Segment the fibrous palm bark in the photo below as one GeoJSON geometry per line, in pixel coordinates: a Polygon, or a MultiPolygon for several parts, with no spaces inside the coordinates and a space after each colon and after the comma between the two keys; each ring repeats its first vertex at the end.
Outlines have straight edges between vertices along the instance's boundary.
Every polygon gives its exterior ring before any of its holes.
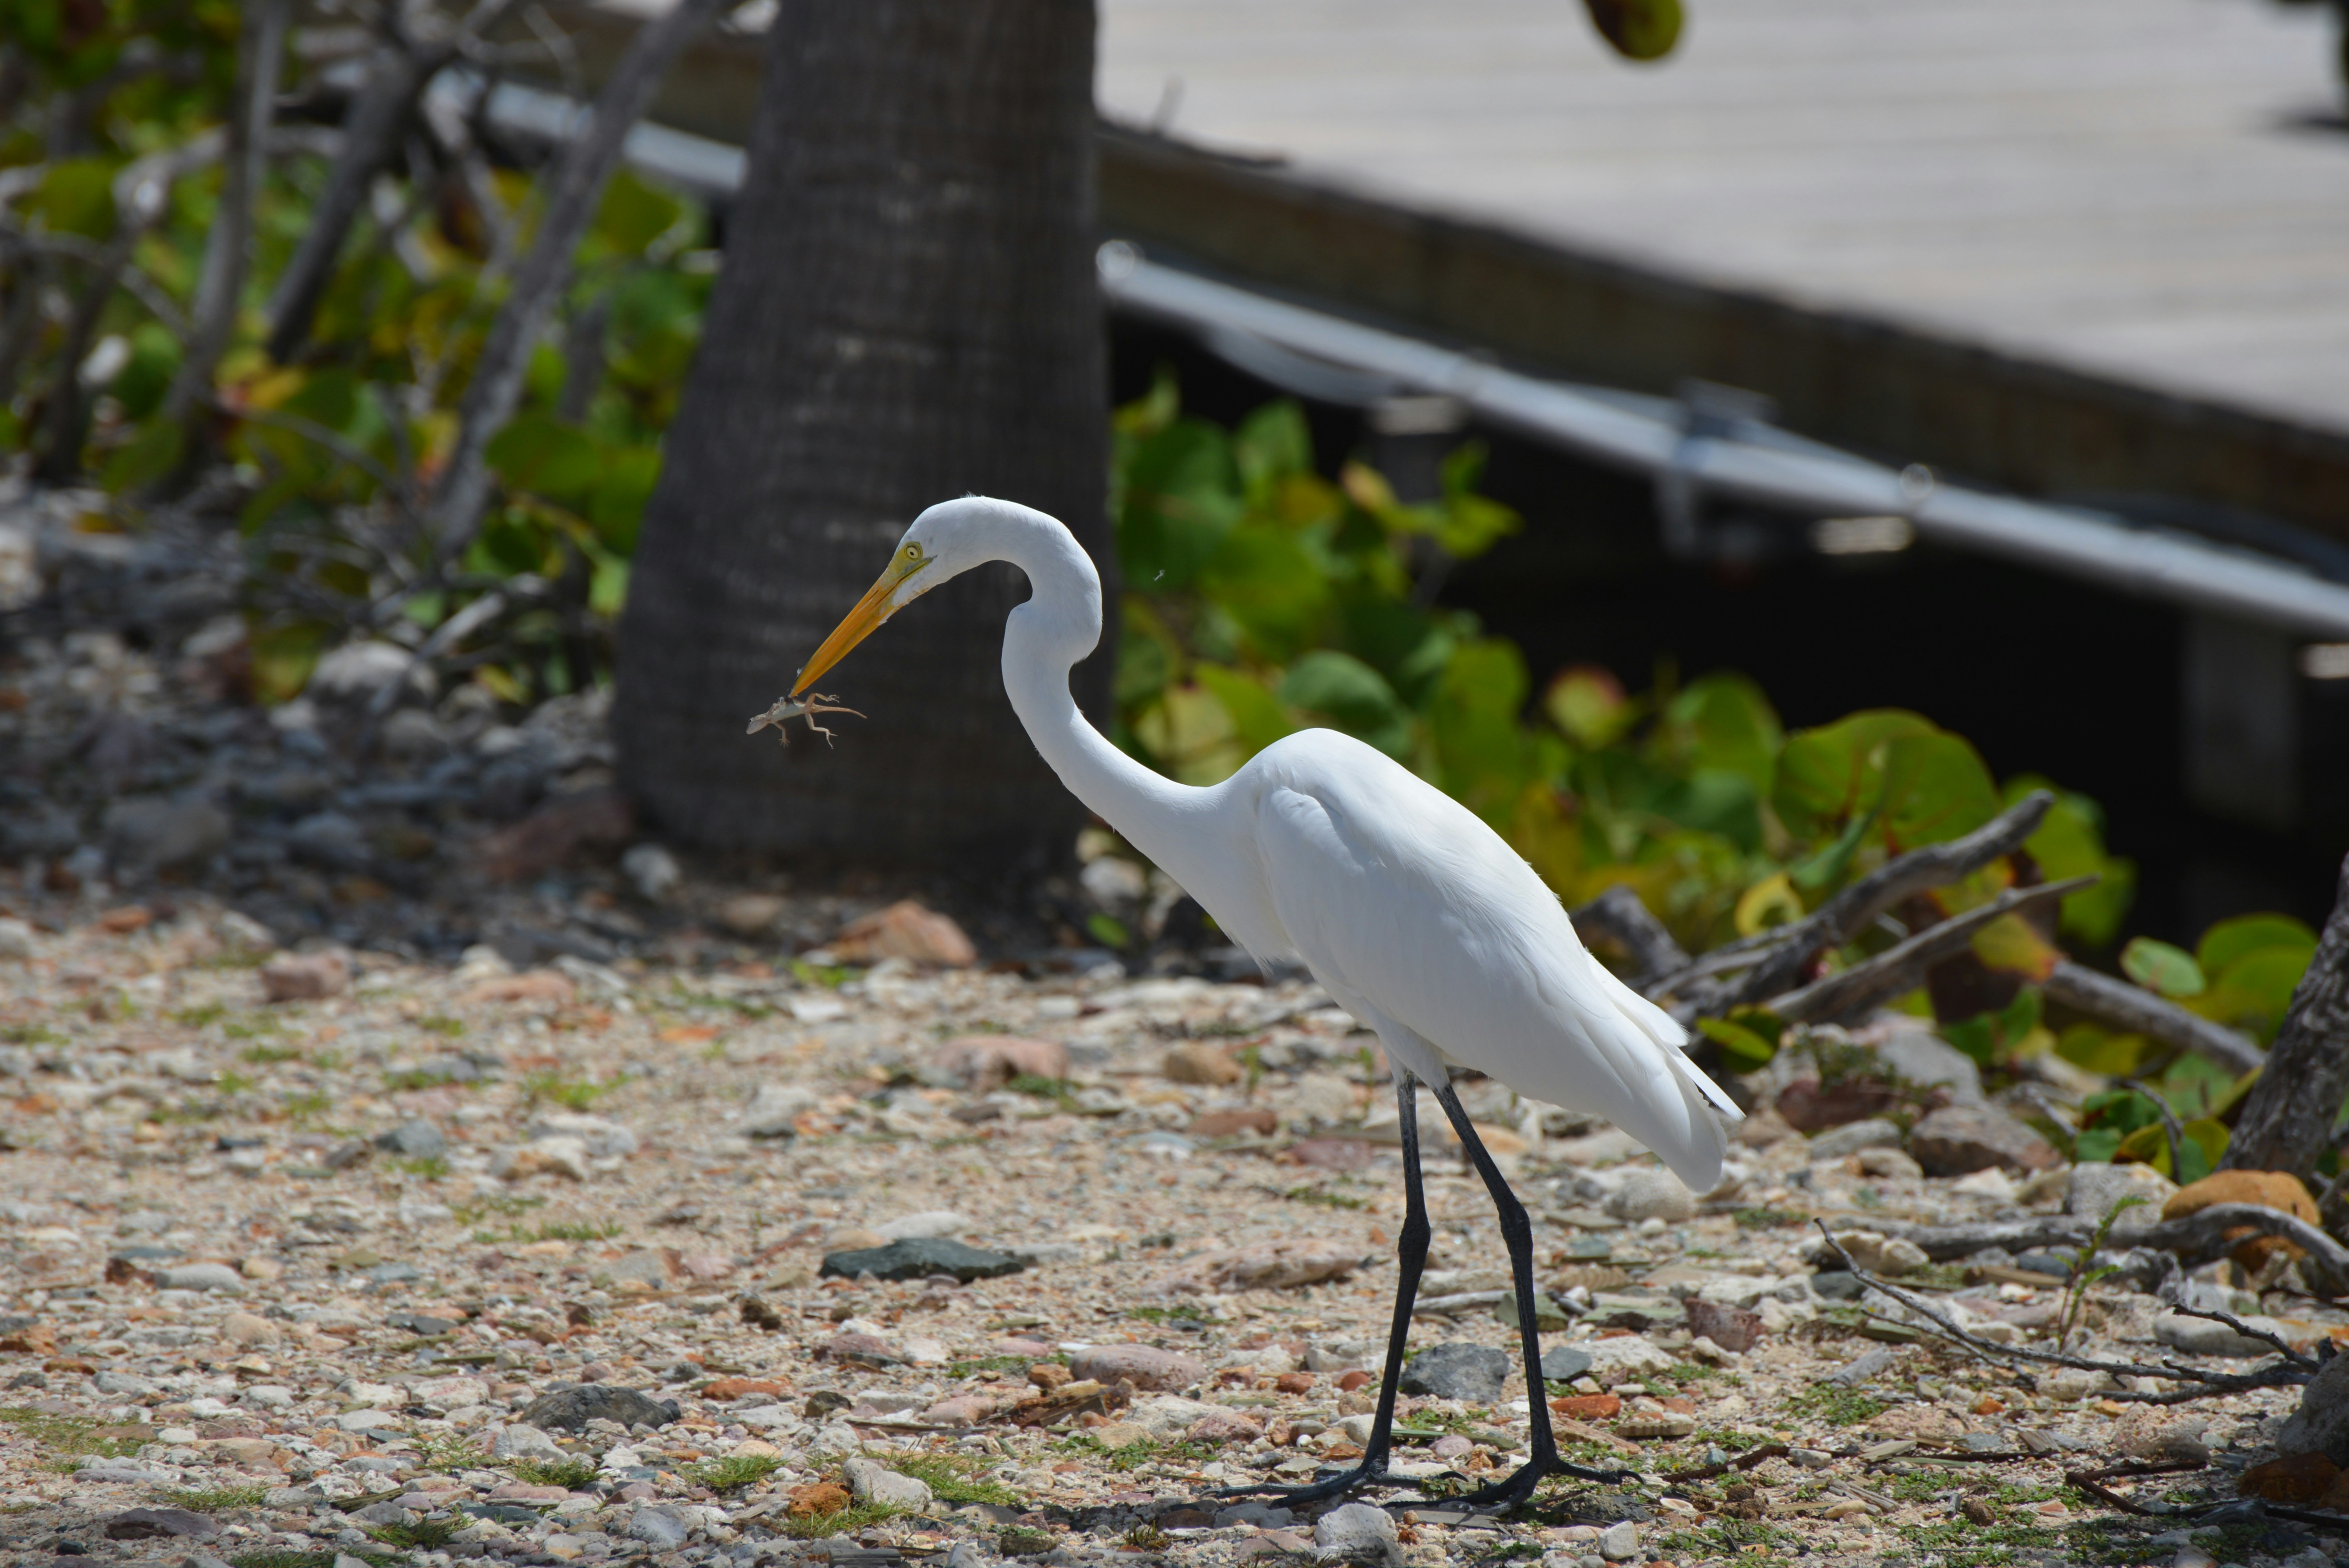
{"type": "MultiPolygon", "coordinates": [[[[729,225],[724,262],[643,529],[620,635],[615,719],[625,783],[662,831],[680,841],[831,860],[934,867],[973,877],[1040,872],[1066,855],[1081,814],[1030,748],[1004,696],[996,658],[1004,616],[1026,589],[1007,566],[970,573],[923,599],[824,685],[868,717],[837,721],[835,748],[802,734],[787,750],[743,732],[881,569],[898,533],[926,504],[973,491],[1013,498],[1061,517],[1115,583],[1107,540],[1104,348],[1092,251],[1092,89],[1094,24],[1090,0],[786,0],[773,20],[745,184],[729,225]]],[[[1078,673],[1079,700],[1096,713],[1105,704],[1112,633],[1078,673]]]]}

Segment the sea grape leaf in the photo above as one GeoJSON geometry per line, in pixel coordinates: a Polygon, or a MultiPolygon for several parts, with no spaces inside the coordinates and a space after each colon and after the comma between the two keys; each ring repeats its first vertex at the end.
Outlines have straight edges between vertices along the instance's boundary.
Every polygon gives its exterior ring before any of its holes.
{"type": "Polygon", "coordinates": [[[1972,952],[1984,966],[1997,972],[2019,975],[2033,982],[2045,981],[2063,954],[2021,915],[2009,913],[1985,925],[1970,938],[1972,952]]]}
{"type": "Polygon", "coordinates": [[[1257,681],[1244,673],[1220,665],[1203,664],[1195,666],[1194,675],[1198,684],[1214,696],[1229,718],[1233,735],[1244,754],[1242,760],[1291,732],[1296,728],[1274,695],[1257,681]]]}
{"type": "Polygon", "coordinates": [[[1408,755],[1412,739],[1410,715],[1386,680],[1370,665],[1340,651],[1319,649],[1308,653],[1292,665],[1278,690],[1280,700],[1293,707],[1326,716],[1336,721],[1337,727],[1398,758],[1408,755]]]}
{"type": "Polygon", "coordinates": [[[1558,729],[1578,746],[1595,749],[1611,745],[1636,721],[1639,710],[1612,672],[1595,665],[1573,665],[1553,677],[1543,696],[1543,710],[1558,729]]]}
{"type": "Polygon", "coordinates": [[[1891,737],[1883,747],[1883,825],[1897,848],[1903,851],[1959,837],[1989,822],[2000,810],[1999,796],[1989,773],[1971,743],[1946,731],[1891,737]]]}
{"type": "Polygon", "coordinates": [[[2011,808],[2033,789],[2046,789],[2056,798],[2024,848],[2048,881],[2059,881],[2084,874],[2096,874],[2099,882],[2063,900],[2059,929],[2087,947],[2105,948],[2115,939],[2134,897],[2137,872],[2135,862],[2108,853],[2103,840],[2103,811],[2090,797],[2061,789],[2041,776],[2025,774],[2008,780],[2002,791],[2003,803],[2011,808]]]}
{"type": "Polygon", "coordinates": [[[2288,915],[2263,913],[2243,915],[2218,922],[2206,930],[2197,947],[2195,957],[2206,974],[2217,975],[2251,952],[2271,947],[2304,948],[2312,956],[2317,942],[2316,934],[2303,923],[2288,915]]]}
{"type": "Polygon", "coordinates": [[[1635,62],[1652,62],[1671,53],[1682,31],[1684,17],[1679,0],[1584,0],[1594,26],[1619,55],[1635,62]]]}
{"type": "Polygon", "coordinates": [[[1748,781],[1757,800],[1770,792],[1784,737],[1777,716],[1757,685],[1744,676],[1718,671],[1697,678],[1679,692],[1666,705],[1658,739],[1660,748],[1673,764],[1687,771],[1713,769],[1738,774],[1748,781]]]}
{"type": "Polygon", "coordinates": [[[587,433],[542,412],[527,412],[515,418],[489,442],[483,453],[489,466],[512,486],[567,506],[581,502],[602,471],[602,454],[587,433]]]}
{"type": "Polygon", "coordinates": [[[594,237],[620,255],[641,255],[651,244],[676,225],[686,211],[683,203],[675,197],[650,185],[625,167],[615,172],[606,187],[593,226],[594,237]]]}
{"type": "Polygon", "coordinates": [[[1312,437],[1302,407],[1293,400],[1283,398],[1265,404],[1245,418],[1234,433],[1232,449],[1242,488],[1251,506],[1263,509],[1274,500],[1281,480],[1313,470],[1312,437]]]}
{"type": "Polygon", "coordinates": [[[1815,840],[1833,837],[1856,817],[1879,809],[1883,791],[1883,751],[1895,739],[1939,733],[1929,720],[1903,709],[1864,710],[1823,727],[1797,731],[1787,738],[1780,752],[1772,801],[1783,823],[1795,837],[1815,840]]]}
{"type": "Polygon", "coordinates": [[[1146,593],[1174,593],[1189,588],[1239,517],[1241,504],[1228,437],[1214,425],[1199,419],[1179,418],[1142,441],[1128,462],[1118,525],[1119,550],[1129,585],[1146,593]]]}
{"type": "Polygon", "coordinates": [[[2131,941],[2122,952],[2120,962],[2124,973],[2138,985],[2174,999],[2202,995],[2208,985],[2203,972],[2192,955],[2171,944],[2140,935],[2131,941]]]}

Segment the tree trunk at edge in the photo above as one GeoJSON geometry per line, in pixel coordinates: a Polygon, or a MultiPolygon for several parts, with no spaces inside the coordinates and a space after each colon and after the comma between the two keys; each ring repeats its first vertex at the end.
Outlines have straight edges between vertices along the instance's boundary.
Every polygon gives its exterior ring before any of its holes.
{"type": "MultiPolygon", "coordinates": [[[[999,666],[1003,618],[1028,591],[1013,568],[984,567],[926,596],[852,655],[823,689],[869,717],[834,719],[835,746],[795,725],[790,748],[744,733],[885,564],[893,542],[924,506],[973,491],[1017,500],[1059,516],[1095,557],[1114,607],[1116,579],[1106,520],[1106,370],[1092,225],[1093,9],[1088,0],[785,0],[772,26],[744,189],[639,545],[620,634],[615,722],[625,782],[662,832],[683,843],[781,851],[802,861],[931,867],[958,878],[1033,876],[1065,861],[1083,813],[1035,754],[1004,697],[999,666]]],[[[1115,632],[1076,672],[1077,699],[1096,716],[1105,707],[1115,632]]]]}
{"type": "Polygon", "coordinates": [[[2284,1171],[2310,1180],[2349,1094],[2349,860],[2344,858],[2335,905],[2230,1138],[2221,1168],[2284,1171]]]}

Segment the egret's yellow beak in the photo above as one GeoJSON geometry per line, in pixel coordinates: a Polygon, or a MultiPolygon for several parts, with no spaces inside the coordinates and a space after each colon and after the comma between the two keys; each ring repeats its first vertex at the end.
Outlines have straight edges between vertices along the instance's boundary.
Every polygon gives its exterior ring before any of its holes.
{"type": "Polygon", "coordinates": [[[934,562],[917,544],[907,543],[893,558],[889,566],[824,641],[802,671],[790,694],[795,699],[888,618],[894,610],[892,600],[902,583],[934,562]]]}

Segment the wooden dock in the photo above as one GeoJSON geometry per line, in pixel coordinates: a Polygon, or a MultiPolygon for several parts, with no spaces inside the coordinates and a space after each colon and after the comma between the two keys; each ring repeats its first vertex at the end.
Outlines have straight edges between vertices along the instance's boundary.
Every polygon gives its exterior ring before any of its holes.
{"type": "Polygon", "coordinates": [[[1161,134],[1113,138],[1103,158],[1104,219],[1114,228],[1235,273],[1372,310],[1579,376],[1656,390],[1692,375],[1769,392],[1795,428],[1889,457],[1932,461],[2031,492],[2160,492],[2269,512],[2349,539],[2349,160],[2331,8],[2237,0],[1691,0],[1682,48],[1660,66],[1630,66],[1609,54],[1572,0],[1103,0],[1100,104],[1112,121],[1161,134]]]}

